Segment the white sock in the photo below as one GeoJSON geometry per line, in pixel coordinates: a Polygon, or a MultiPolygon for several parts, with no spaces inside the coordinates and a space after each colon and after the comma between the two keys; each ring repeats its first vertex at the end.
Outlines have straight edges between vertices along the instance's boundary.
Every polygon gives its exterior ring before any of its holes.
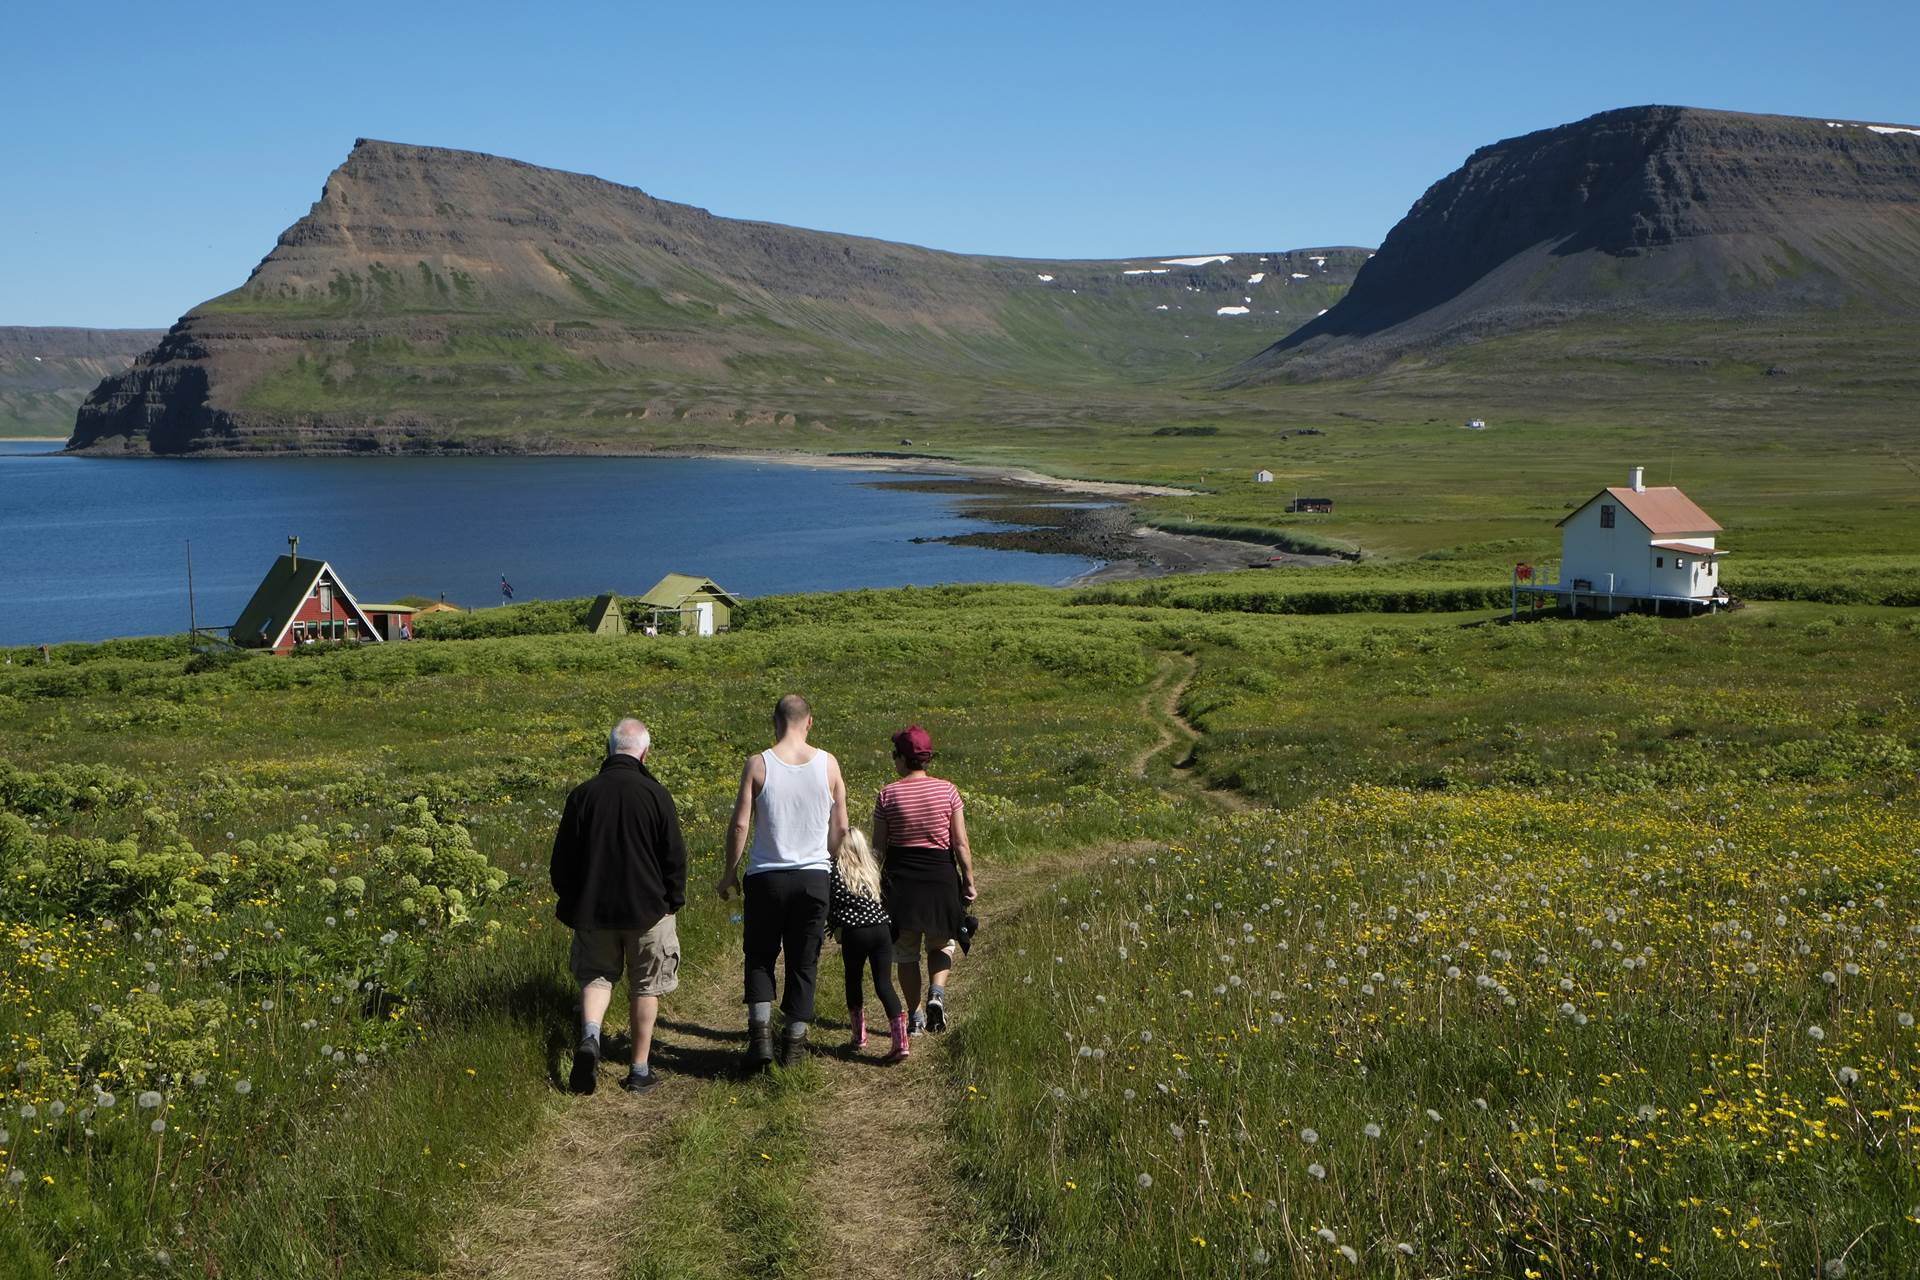
{"type": "Polygon", "coordinates": [[[750,1024],[761,1026],[768,1024],[771,1019],[772,1001],[759,1001],[750,1003],[749,1008],[750,1024]]]}

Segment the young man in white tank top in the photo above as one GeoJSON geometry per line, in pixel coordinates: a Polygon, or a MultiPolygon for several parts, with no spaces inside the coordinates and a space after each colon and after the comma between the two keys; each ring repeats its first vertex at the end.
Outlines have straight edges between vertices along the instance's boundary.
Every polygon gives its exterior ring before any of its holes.
{"type": "Polygon", "coordinates": [[[831,852],[848,834],[847,790],[836,758],[806,741],[814,722],[808,702],[797,694],[781,698],[774,711],[775,746],[749,758],[744,766],[728,841],[726,870],[716,889],[723,901],[737,888],[743,893],[745,1001],[749,1010],[749,1066],[764,1067],[774,1059],[771,1025],[775,965],[784,951],[786,979],[781,1005],[787,1024],[780,1061],[789,1066],[802,1054],[813,1013],[818,962],[829,908],[831,852]]]}

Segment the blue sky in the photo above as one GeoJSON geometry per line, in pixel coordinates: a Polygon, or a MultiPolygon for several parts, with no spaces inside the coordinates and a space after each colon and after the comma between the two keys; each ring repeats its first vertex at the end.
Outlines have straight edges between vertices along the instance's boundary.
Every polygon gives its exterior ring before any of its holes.
{"type": "Polygon", "coordinates": [[[7,5],[0,38],[0,324],[165,325],[196,303],[236,285],[310,203],[359,135],[474,149],[591,173],[723,213],[983,253],[1100,257],[1375,243],[1421,192],[1481,144],[1619,106],[1656,102],[1899,122],[1920,121],[1920,4],[1520,4],[1030,3],[598,4],[419,3],[54,5],[7,5]]]}

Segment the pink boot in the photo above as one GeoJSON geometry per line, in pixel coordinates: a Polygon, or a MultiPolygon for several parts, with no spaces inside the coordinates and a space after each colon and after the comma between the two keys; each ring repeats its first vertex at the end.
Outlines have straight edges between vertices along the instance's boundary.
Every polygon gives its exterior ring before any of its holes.
{"type": "Polygon", "coordinates": [[[851,1031],[850,1047],[856,1051],[864,1048],[868,1039],[868,1033],[864,1017],[864,1009],[857,1008],[850,1011],[851,1031]]]}
{"type": "Polygon", "coordinates": [[[887,1057],[887,1061],[899,1061],[907,1058],[909,1054],[908,1014],[903,1012],[892,1016],[891,1023],[892,1045],[887,1057]]]}

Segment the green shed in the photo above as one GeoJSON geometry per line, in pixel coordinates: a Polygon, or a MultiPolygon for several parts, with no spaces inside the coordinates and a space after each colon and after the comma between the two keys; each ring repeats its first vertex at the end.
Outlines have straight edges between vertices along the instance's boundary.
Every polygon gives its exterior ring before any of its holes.
{"type": "Polygon", "coordinates": [[[586,628],[590,633],[601,635],[624,635],[627,631],[619,597],[612,593],[602,593],[596,597],[587,615],[586,628]]]}
{"type": "Polygon", "coordinates": [[[708,635],[730,630],[731,610],[740,603],[739,599],[709,578],[670,572],[638,601],[647,612],[650,627],[664,633],[670,630],[680,634],[708,635]]]}

